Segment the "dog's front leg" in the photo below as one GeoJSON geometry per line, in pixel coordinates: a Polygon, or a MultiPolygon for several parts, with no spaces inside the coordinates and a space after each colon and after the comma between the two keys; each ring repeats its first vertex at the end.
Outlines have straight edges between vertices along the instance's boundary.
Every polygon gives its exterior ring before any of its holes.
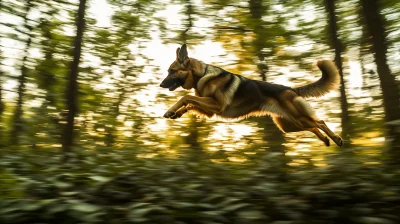
{"type": "Polygon", "coordinates": [[[188,95],[187,95],[183,97],[164,114],[164,117],[168,118],[175,119],[181,116],[189,110],[194,109],[198,109],[207,113],[205,114],[214,114],[220,111],[221,107],[219,103],[211,97],[200,97],[188,95]]]}
{"type": "Polygon", "coordinates": [[[183,107],[185,107],[187,103],[185,102],[187,101],[186,99],[188,95],[187,95],[183,97],[176,103],[171,107],[168,110],[164,115],[165,118],[173,118],[171,117],[176,116],[176,112],[183,107]]]}
{"type": "Polygon", "coordinates": [[[174,114],[170,117],[168,118],[174,119],[179,118],[184,114],[189,111],[195,109],[195,106],[189,103],[190,104],[185,105],[187,106],[182,107],[175,112],[175,114],[174,114]]]}

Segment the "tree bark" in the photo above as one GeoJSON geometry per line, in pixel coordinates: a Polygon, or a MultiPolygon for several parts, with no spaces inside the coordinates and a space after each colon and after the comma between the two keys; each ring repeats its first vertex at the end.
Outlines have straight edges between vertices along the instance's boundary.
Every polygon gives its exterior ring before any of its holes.
{"type": "MultiPolygon", "coordinates": [[[[384,27],[385,26],[383,18],[380,13],[379,1],[373,0],[360,0],[361,8],[364,18],[369,36],[369,40],[372,46],[376,65],[383,97],[383,103],[385,114],[385,119],[386,123],[400,119],[400,100],[399,90],[394,76],[392,75],[387,62],[387,51],[388,47],[386,41],[386,31],[384,27]]],[[[396,132],[396,126],[392,125],[387,125],[387,135],[393,141],[388,141],[389,145],[389,152],[392,161],[400,161],[400,133],[396,132]]]]}
{"type": "MultiPolygon", "coordinates": [[[[22,60],[21,74],[18,78],[18,83],[19,83],[17,91],[18,95],[16,106],[14,113],[12,127],[10,133],[10,145],[19,145],[19,136],[23,129],[23,123],[22,119],[23,111],[23,100],[25,91],[26,79],[28,71],[26,64],[28,60],[28,51],[30,48],[32,40],[32,37],[28,35],[27,43],[26,41],[24,52],[24,56],[22,60]]],[[[29,35],[32,31],[33,27],[29,25],[28,14],[32,6],[31,0],[27,0],[25,7],[25,14],[23,19],[24,21],[24,25],[28,30],[29,35]]]]}
{"type": "Polygon", "coordinates": [[[81,54],[82,43],[83,35],[85,24],[85,16],[86,0],[80,0],[79,4],[78,13],[76,21],[77,33],[74,42],[74,46],[73,59],[69,76],[68,88],[66,92],[66,103],[68,111],[67,114],[67,122],[64,133],[63,138],[63,144],[62,146],[64,154],[64,161],[67,161],[69,158],[69,154],[72,152],[74,128],[74,119],[77,113],[78,108],[77,107],[78,83],[77,81],[79,70],[79,66],[81,54]]]}
{"type": "MultiPolygon", "coordinates": [[[[3,82],[2,80],[4,75],[3,69],[2,71],[0,67],[0,147],[4,146],[3,145],[3,123],[2,121],[4,109],[3,98],[2,94],[3,92],[2,88],[3,82]]],[[[3,61],[3,53],[0,48],[0,63],[4,62],[3,61]]],[[[1,8],[3,4],[2,0],[0,0],[0,8],[1,8]]]]}
{"type": "Polygon", "coordinates": [[[54,143],[59,143],[63,141],[61,137],[64,125],[60,123],[60,118],[52,113],[59,110],[57,103],[57,92],[56,87],[58,86],[57,79],[56,75],[51,68],[57,61],[53,59],[56,52],[56,41],[54,36],[52,32],[52,22],[48,20],[45,20],[40,23],[41,33],[43,35],[44,39],[40,42],[43,46],[44,58],[43,65],[38,68],[37,71],[39,73],[43,87],[46,91],[45,99],[40,109],[41,110],[40,114],[47,114],[51,126],[49,126],[47,131],[50,135],[54,143]]]}
{"type": "MultiPolygon", "coordinates": [[[[56,107],[55,93],[53,92],[53,88],[55,81],[56,83],[56,78],[54,74],[47,69],[43,69],[42,73],[44,77],[44,86],[46,90],[45,103],[46,108],[48,106],[56,107]]],[[[51,26],[49,21],[47,21],[42,24],[43,28],[43,35],[46,40],[51,43],[52,43],[53,39],[54,39],[51,33],[51,26]]],[[[49,62],[53,61],[54,48],[55,48],[54,44],[52,44],[45,47],[45,62],[49,62]]]]}
{"type": "Polygon", "coordinates": [[[340,95],[341,111],[342,111],[341,115],[342,137],[346,142],[344,146],[349,147],[351,143],[350,134],[350,127],[351,127],[349,114],[348,109],[348,105],[346,93],[345,86],[343,71],[343,65],[341,55],[343,52],[344,48],[338,36],[338,30],[337,21],[335,13],[335,0],[325,0],[325,6],[329,19],[329,35],[331,43],[331,47],[335,50],[335,62],[338,68],[340,76],[340,95]]]}
{"type": "MultiPolygon", "coordinates": [[[[3,118],[4,106],[2,93],[3,93],[2,87],[3,83],[2,78],[3,80],[4,73],[0,68],[0,147],[4,146],[3,145],[3,118]]],[[[2,52],[0,49],[0,62],[2,62],[2,52]]]]}

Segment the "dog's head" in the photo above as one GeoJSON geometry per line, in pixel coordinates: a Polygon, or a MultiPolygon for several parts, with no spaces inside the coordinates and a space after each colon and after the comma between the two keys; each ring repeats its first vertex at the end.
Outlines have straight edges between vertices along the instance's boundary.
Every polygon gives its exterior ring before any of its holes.
{"type": "Polygon", "coordinates": [[[163,88],[167,88],[171,91],[175,91],[174,90],[181,86],[185,89],[190,89],[195,86],[194,77],[197,73],[201,73],[197,70],[199,70],[201,66],[197,60],[188,57],[187,47],[184,43],[181,48],[177,48],[176,53],[176,59],[170,66],[168,70],[168,76],[164,79],[160,85],[163,88]]]}

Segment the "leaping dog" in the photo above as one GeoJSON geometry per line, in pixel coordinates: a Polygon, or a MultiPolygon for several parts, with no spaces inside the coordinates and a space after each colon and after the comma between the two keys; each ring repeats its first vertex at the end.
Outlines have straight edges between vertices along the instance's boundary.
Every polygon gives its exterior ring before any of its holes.
{"type": "Polygon", "coordinates": [[[330,130],[323,120],[318,119],[313,109],[304,98],[311,97],[319,97],[333,90],[338,88],[340,80],[338,71],[335,65],[332,61],[324,60],[318,61],[317,65],[322,72],[322,76],[318,81],[301,87],[293,88],[282,85],[250,79],[244,77],[240,75],[234,74],[223,69],[203,62],[193,58],[189,58],[186,43],[176,50],[176,58],[170,66],[168,70],[168,75],[159,86],[173,91],[179,87],[189,90],[193,88],[195,91],[195,96],[187,95],[183,97],[164,114],[164,117],[174,119],[178,118],[188,111],[193,111],[199,114],[211,117],[215,115],[227,119],[242,119],[251,116],[259,116],[270,115],[275,123],[281,131],[286,132],[311,131],[327,146],[331,145],[329,139],[319,131],[325,132],[338,146],[343,146],[343,141],[341,137],[330,130]]]}

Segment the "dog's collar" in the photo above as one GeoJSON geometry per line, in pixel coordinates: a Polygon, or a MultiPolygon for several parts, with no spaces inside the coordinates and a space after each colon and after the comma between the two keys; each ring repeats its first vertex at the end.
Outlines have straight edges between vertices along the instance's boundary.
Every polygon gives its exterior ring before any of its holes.
{"type": "Polygon", "coordinates": [[[208,81],[220,75],[222,70],[222,69],[219,68],[211,65],[206,64],[206,66],[205,71],[203,75],[198,82],[196,86],[198,91],[202,91],[203,88],[208,81]]]}

